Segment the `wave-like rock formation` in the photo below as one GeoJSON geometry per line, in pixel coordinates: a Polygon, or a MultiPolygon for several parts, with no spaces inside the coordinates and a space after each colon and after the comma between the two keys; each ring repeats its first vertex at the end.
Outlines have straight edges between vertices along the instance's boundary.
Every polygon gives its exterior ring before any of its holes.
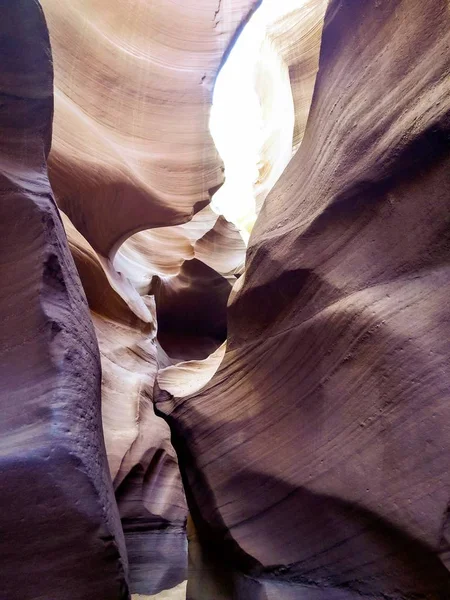
{"type": "Polygon", "coordinates": [[[41,0],[53,43],[37,0],[0,1],[0,271],[0,360],[2,514],[0,518],[0,600],[126,600],[130,597],[165,600],[329,600],[443,600],[450,597],[449,470],[449,310],[450,14],[447,0],[265,0],[254,16],[255,0],[128,0],[41,0]],[[245,157],[232,147],[219,159],[208,128],[214,81],[229,51],[231,66],[242,67],[242,90],[223,90],[237,147],[252,151],[245,157]],[[247,249],[237,226],[207,206],[223,180],[223,169],[228,179],[216,198],[256,208],[236,221],[245,233],[259,214],[247,249]],[[261,113],[254,140],[244,138],[255,122],[237,118],[244,91],[251,91],[261,113]],[[238,58],[246,43],[230,44],[247,19],[254,32],[252,63],[238,58]],[[234,181],[230,174],[244,166],[250,171],[234,181]]]}
{"type": "Polygon", "coordinates": [[[238,224],[244,235],[248,235],[267,196],[286,167],[302,140],[308,116],[317,72],[323,22],[327,0],[264,0],[258,10],[253,14],[230,52],[229,58],[219,73],[215,85],[210,124],[212,134],[225,165],[225,183],[213,197],[213,206],[234,223],[238,224]]]}
{"type": "Polygon", "coordinates": [[[48,599],[95,600],[128,598],[126,554],[121,526],[107,467],[100,414],[100,364],[98,348],[86,301],[69,249],[47,176],[46,159],[50,148],[53,106],[51,53],[46,25],[38,3],[25,0],[1,2],[0,37],[2,64],[0,72],[0,247],[2,284],[0,291],[0,399],[2,407],[0,469],[1,490],[0,535],[1,574],[0,597],[5,600],[48,599]]]}
{"type": "Polygon", "coordinates": [[[110,0],[42,0],[50,31],[55,67],[55,118],[53,143],[49,166],[51,182],[59,204],[78,230],[97,251],[105,257],[112,256],[123,241],[133,233],[148,228],[175,225],[189,220],[192,214],[209,203],[210,195],[222,182],[221,164],[208,129],[209,109],[214,78],[229,42],[238,26],[255,4],[254,0],[239,0],[230,7],[213,0],[195,2],[156,0],[151,2],[110,0]]]}
{"type": "Polygon", "coordinates": [[[292,155],[298,148],[303,137],[310,108],[317,73],[323,21],[327,4],[327,0],[311,0],[300,2],[293,0],[283,3],[272,1],[267,3],[267,11],[276,10],[277,16],[264,30],[264,38],[255,67],[255,89],[261,101],[263,129],[263,141],[260,152],[259,174],[254,186],[255,204],[256,213],[259,214],[266,198],[290,161],[292,155]]]}
{"type": "Polygon", "coordinates": [[[324,16],[328,4],[327,0],[304,0],[300,2],[290,0],[281,14],[266,30],[266,40],[279,55],[288,68],[294,106],[295,122],[292,143],[293,149],[297,150],[303,138],[310,108],[318,66],[324,16]]]}
{"type": "Polygon", "coordinates": [[[178,226],[206,203],[223,178],[221,164],[208,130],[209,106],[215,74],[234,30],[253,6],[252,2],[239,2],[223,19],[215,3],[205,1],[190,7],[186,3],[160,4],[60,2],[43,0],[52,42],[55,71],[55,113],[53,142],[48,167],[70,245],[91,309],[102,360],[102,416],[108,459],[123,527],[130,566],[131,591],[151,595],[185,580],[187,563],[185,525],[187,511],[178,468],[167,425],[154,414],[152,401],[156,370],[188,358],[203,359],[224,341],[226,334],[226,303],[236,270],[242,269],[246,247],[236,229],[205,207],[187,223],[178,226]],[[186,64],[186,43],[191,57],[186,64]]]}
{"type": "Polygon", "coordinates": [[[102,370],[102,415],[107,454],[125,537],[130,567],[130,584],[132,591],[148,594],[171,588],[187,577],[187,549],[185,527],[187,512],[177,461],[167,425],[153,413],[153,389],[158,369],[167,370],[169,378],[184,389],[198,389],[198,380],[206,382],[218,367],[218,358],[223,356],[223,347],[209,357],[226,337],[226,306],[234,271],[243,261],[245,246],[235,227],[209,210],[203,210],[185,225],[141,232],[128,240],[117,256],[114,264],[98,255],[65,215],[61,213],[71,249],[88,299],[101,354],[102,370]],[[183,359],[203,359],[196,361],[169,366],[183,359]],[[214,264],[216,271],[206,263],[214,264]]]}
{"type": "MultiPolygon", "coordinates": [[[[61,210],[58,214],[48,179],[46,162],[52,137],[53,77],[50,47],[42,11],[36,2],[2,6],[3,28],[1,47],[5,61],[1,76],[2,253],[4,292],[2,296],[2,396],[6,411],[3,447],[5,504],[15,508],[15,516],[6,511],[2,520],[2,557],[10,574],[0,590],[4,598],[127,598],[130,590],[147,595],[171,588],[179,595],[187,574],[186,506],[178,465],[168,426],[153,413],[153,391],[157,370],[181,360],[167,355],[157,341],[157,308],[150,288],[155,288],[163,340],[167,313],[184,327],[177,338],[197,334],[195,323],[205,331],[200,359],[220,345],[226,336],[226,303],[235,272],[243,267],[245,246],[235,227],[205,208],[184,225],[167,227],[186,219],[209,199],[208,190],[220,184],[222,169],[207,128],[212,81],[230,37],[252,5],[241,2],[221,25],[219,11],[208,1],[196,9],[174,4],[170,16],[162,6],[127,7],[128,28],[117,26],[123,5],[50,2],[42,2],[50,28],[56,74],[53,145],[49,160],[52,184],[61,210]],[[182,23],[183,35],[193,43],[190,66],[183,63],[174,30],[182,23]],[[137,234],[124,244],[113,263],[114,252],[126,237],[152,224],[166,227],[137,234]],[[149,21],[166,32],[158,39],[146,36],[149,21]],[[88,300],[91,317],[67,245],[64,229],[88,300]],[[182,293],[178,308],[167,299],[174,293],[182,293]],[[100,359],[102,368],[102,424],[100,418],[100,359]],[[192,304],[192,314],[181,312],[183,302],[192,304]],[[209,323],[201,318],[200,308],[211,313],[209,323]],[[31,312],[28,320],[22,317],[26,304],[31,312]],[[157,129],[164,112],[164,130],[157,129]]],[[[197,368],[206,374],[217,369],[217,358],[206,359],[197,368]]],[[[184,342],[182,358],[199,357],[194,348],[184,342]]],[[[196,362],[175,369],[175,375],[196,369],[196,362]]]]}
{"type": "Polygon", "coordinates": [[[446,0],[399,2],[331,0],[327,10],[313,100],[302,144],[263,206],[250,240],[245,272],[236,285],[228,314],[228,342],[224,361],[210,383],[193,396],[179,397],[160,391],[157,407],[171,426],[193,519],[189,598],[289,599],[418,598],[442,599],[450,594],[448,525],[450,432],[448,359],[450,270],[449,219],[450,106],[449,101],[449,12],[446,0]]]}
{"type": "Polygon", "coordinates": [[[101,259],[63,213],[63,220],[71,249],[89,302],[96,335],[100,348],[102,371],[102,421],[110,473],[112,477],[127,549],[130,569],[129,580],[132,591],[148,594],[173,587],[186,579],[187,553],[185,526],[187,511],[178,465],[167,425],[155,415],[153,407],[153,389],[159,364],[156,334],[156,306],[153,298],[145,295],[141,298],[129,280],[118,275],[109,263],[101,259]],[[142,307],[136,310],[136,296],[147,312],[145,322],[136,315],[143,314],[142,307]]]}
{"type": "Polygon", "coordinates": [[[241,1],[222,16],[223,7],[207,0],[190,7],[187,3],[124,3],[42,0],[51,36],[55,70],[55,114],[52,150],[48,169],[74,257],[86,292],[100,348],[102,367],[102,413],[106,447],[129,557],[131,591],[150,595],[186,579],[186,507],[178,467],[167,425],[154,414],[152,401],[156,370],[189,358],[203,359],[224,341],[226,334],[226,303],[236,271],[242,268],[246,248],[236,229],[205,206],[223,179],[223,170],[208,129],[209,109],[214,77],[231,37],[254,3],[241,1]],[[174,226],[187,220],[198,211],[187,224],[174,226]]]}

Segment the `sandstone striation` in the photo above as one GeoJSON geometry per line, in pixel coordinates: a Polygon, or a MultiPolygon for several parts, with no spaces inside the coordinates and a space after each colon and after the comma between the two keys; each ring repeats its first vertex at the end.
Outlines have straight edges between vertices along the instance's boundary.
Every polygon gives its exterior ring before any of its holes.
{"type": "Polygon", "coordinates": [[[214,78],[225,51],[236,29],[255,4],[254,0],[242,0],[217,6],[217,0],[194,2],[155,0],[149,3],[138,0],[42,0],[50,31],[55,67],[55,116],[53,146],[49,166],[51,180],[59,205],[93,248],[105,257],[112,257],[123,241],[135,232],[149,228],[174,225],[184,222],[209,202],[211,194],[222,182],[221,164],[208,129],[209,109],[214,78]]]}
{"type": "Polygon", "coordinates": [[[43,0],[52,42],[55,70],[55,111],[53,145],[48,167],[74,258],[86,292],[100,348],[102,364],[102,409],[106,448],[129,555],[131,591],[152,595],[186,579],[185,503],[177,462],[167,425],[153,414],[152,395],[157,370],[185,358],[204,358],[224,341],[226,334],[226,304],[234,271],[243,266],[245,246],[235,227],[223,222],[207,207],[200,211],[223,180],[221,164],[208,130],[209,107],[215,73],[235,29],[253,6],[253,2],[240,2],[223,18],[215,3],[206,0],[200,5],[156,3],[64,2],[43,0]],[[226,271],[221,275],[208,266],[212,260],[213,266],[226,271]],[[200,309],[212,314],[204,322],[200,309]],[[187,44],[191,58],[185,62],[187,44]]]}
{"type": "Polygon", "coordinates": [[[449,446],[450,232],[450,14],[447,0],[204,0],[41,0],[50,31],[37,0],[0,1],[0,194],[0,360],[2,514],[0,518],[1,600],[146,600],[446,600],[450,595],[449,446]]]}
{"type": "Polygon", "coordinates": [[[225,183],[212,198],[212,206],[228,219],[237,224],[245,237],[247,237],[267,196],[286,167],[302,140],[309,112],[317,72],[323,22],[327,0],[265,0],[252,16],[231,50],[227,61],[218,74],[214,90],[210,122],[211,133],[225,165],[225,183]]]}
{"type": "Polygon", "coordinates": [[[226,305],[231,283],[207,265],[211,263],[234,281],[233,272],[244,263],[245,246],[236,229],[205,207],[184,225],[172,225],[187,220],[209,201],[210,192],[222,182],[221,164],[208,131],[208,114],[214,74],[235,28],[253,5],[242,1],[222,23],[211,18],[216,8],[210,1],[194,8],[182,3],[172,6],[113,3],[58,2],[42,1],[49,25],[55,66],[55,119],[50,174],[72,251],[91,309],[102,360],[102,412],[107,454],[129,555],[131,591],[150,595],[177,584],[186,577],[185,501],[176,459],[167,425],[153,414],[152,395],[157,370],[185,358],[204,358],[224,341],[226,334],[226,305]],[[187,66],[183,59],[186,43],[191,44],[191,60],[187,66]],[[156,294],[159,326],[157,322],[155,301],[151,293],[156,294]],[[202,320],[206,310],[211,318],[202,320]]]}
{"type": "Polygon", "coordinates": [[[53,77],[48,33],[42,11],[37,2],[18,0],[14,2],[1,2],[0,40],[3,60],[0,72],[0,245],[2,285],[0,291],[0,396],[2,409],[0,466],[1,478],[0,554],[2,558],[1,598],[7,600],[33,600],[37,598],[83,600],[128,599],[126,551],[107,464],[100,415],[100,363],[98,349],[86,301],[67,243],[47,176],[46,162],[51,142],[53,103],[52,87],[53,77]]]}
{"type": "Polygon", "coordinates": [[[98,255],[63,214],[68,241],[89,300],[96,335],[100,348],[102,371],[102,420],[110,473],[112,477],[128,554],[130,569],[130,586],[132,591],[151,595],[176,586],[186,579],[187,553],[185,526],[187,511],[178,465],[167,425],[155,415],[152,402],[154,382],[159,364],[163,357],[158,358],[158,344],[156,338],[156,307],[153,297],[146,295],[141,297],[128,279],[122,277],[98,255]],[[145,322],[135,314],[143,314],[142,309],[136,310],[135,296],[147,312],[145,322]]]}
{"type": "Polygon", "coordinates": [[[292,599],[417,598],[442,599],[450,594],[448,566],[449,432],[448,374],[449,272],[449,14],[446,2],[332,0],[328,7],[312,105],[302,144],[263,206],[250,240],[245,272],[236,285],[228,314],[228,342],[224,361],[209,384],[193,396],[177,397],[161,391],[157,406],[170,425],[184,476],[187,498],[197,533],[193,535],[190,598],[292,599]]]}

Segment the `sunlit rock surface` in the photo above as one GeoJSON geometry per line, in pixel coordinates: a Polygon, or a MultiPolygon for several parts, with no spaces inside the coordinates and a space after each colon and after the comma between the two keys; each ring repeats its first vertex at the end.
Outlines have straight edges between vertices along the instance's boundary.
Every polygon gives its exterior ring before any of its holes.
{"type": "Polygon", "coordinates": [[[295,121],[294,132],[292,141],[293,149],[297,150],[303,138],[311,103],[318,66],[324,16],[328,4],[327,0],[291,0],[280,5],[284,7],[277,19],[270,23],[266,31],[266,38],[288,67],[294,106],[295,121]]]}
{"type": "Polygon", "coordinates": [[[176,226],[150,229],[134,234],[120,247],[114,259],[114,266],[117,271],[125,275],[140,294],[148,294],[153,275],[164,276],[172,276],[177,275],[184,261],[195,258],[194,246],[196,242],[214,227],[218,217],[208,206],[199,212],[187,223],[176,226]]]}
{"type": "Polygon", "coordinates": [[[313,101],[302,144],[265,203],[251,236],[244,276],[239,280],[229,310],[227,353],[211,382],[193,397],[172,397],[162,392],[157,407],[170,423],[185,479],[188,503],[196,528],[191,549],[190,598],[276,599],[427,598],[438,600],[450,595],[448,566],[449,432],[450,416],[448,362],[450,273],[449,268],[449,14],[447,1],[362,2],[335,0],[328,5],[313,101]]]}
{"type": "Polygon", "coordinates": [[[149,596],[147,595],[141,595],[137,594],[132,596],[132,600],[185,600],[186,596],[186,582],[184,582],[174,588],[160,592],[159,594],[149,596]]]}
{"type": "Polygon", "coordinates": [[[324,0],[264,0],[232,50],[228,44],[257,3],[249,0],[152,1],[42,0],[52,39],[55,73],[55,114],[49,171],[67,238],[86,296],[82,293],[47,178],[46,161],[50,147],[52,107],[50,47],[37,2],[2,3],[0,89],[0,177],[5,202],[0,207],[2,288],[0,292],[1,392],[3,406],[1,555],[5,576],[0,584],[1,600],[129,599],[212,600],[443,600],[450,596],[447,504],[449,499],[448,296],[449,11],[445,0],[333,0],[328,7],[324,0]],[[211,123],[209,117],[214,82],[227,51],[229,59],[218,75],[211,123]],[[246,258],[244,246],[259,211],[246,258]],[[103,436],[100,423],[100,362],[103,436]],[[215,122],[227,138],[217,139],[215,122]],[[209,123],[223,163],[214,148],[209,123]]]}
{"type": "Polygon", "coordinates": [[[1,598],[6,600],[63,599],[79,600],[128,599],[127,562],[122,530],[107,465],[100,416],[100,363],[98,349],[87,305],[48,180],[46,162],[50,145],[53,104],[51,56],[47,28],[38,2],[18,1],[1,3],[0,36],[2,63],[0,70],[0,268],[2,283],[0,291],[0,395],[2,410],[0,452],[1,508],[0,514],[1,598]]]}
{"type": "Polygon", "coordinates": [[[43,0],[49,26],[55,66],[55,120],[49,171],[71,247],[88,298],[102,359],[102,409],[106,448],[129,555],[131,591],[151,594],[170,588],[186,578],[187,553],[185,523],[187,511],[177,463],[167,425],[153,413],[152,394],[157,370],[186,359],[204,359],[224,342],[226,334],[226,303],[236,271],[242,271],[246,246],[236,228],[204,206],[223,179],[223,169],[207,127],[214,77],[233,33],[255,3],[242,2],[217,7],[216,2],[186,3],[61,2],[43,0]],[[157,339],[156,307],[158,311],[160,345],[157,339]]]}
{"type": "Polygon", "coordinates": [[[59,205],[90,244],[105,257],[112,256],[122,242],[133,233],[148,228],[173,225],[189,220],[192,214],[210,202],[210,192],[223,182],[220,161],[208,128],[210,103],[214,78],[225,51],[236,29],[255,4],[254,0],[225,1],[201,0],[196,2],[156,0],[145,2],[137,0],[42,0],[51,36],[55,73],[55,114],[53,144],[50,160],[50,177],[59,205]]]}
{"type": "Polygon", "coordinates": [[[156,336],[156,307],[153,297],[146,295],[141,298],[128,280],[110,276],[116,271],[107,267],[88,243],[75,229],[68,219],[63,215],[70,246],[90,304],[95,331],[100,348],[102,371],[102,417],[107,455],[124,533],[130,567],[130,586],[132,591],[155,594],[178,585],[187,578],[187,546],[185,528],[187,509],[175,452],[170,442],[169,427],[153,413],[153,389],[159,364],[156,336]],[[134,313],[133,293],[139,298],[148,314],[145,322],[134,313]]]}
{"type": "Polygon", "coordinates": [[[214,76],[233,33],[254,4],[246,1],[223,7],[224,18],[214,2],[171,4],[58,2],[45,0],[43,4],[49,26],[55,66],[55,118],[50,173],[72,252],[89,301],[102,359],[102,411],[106,448],[129,555],[131,591],[153,595],[186,579],[187,553],[185,526],[187,511],[178,468],[167,425],[154,414],[152,401],[156,370],[186,359],[206,359],[226,338],[226,304],[236,270],[242,271],[246,246],[236,228],[204,206],[223,179],[222,166],[209,133],[208,122],[214,76]],[[159,321],[159,345],[156,307],[159,321]]]}

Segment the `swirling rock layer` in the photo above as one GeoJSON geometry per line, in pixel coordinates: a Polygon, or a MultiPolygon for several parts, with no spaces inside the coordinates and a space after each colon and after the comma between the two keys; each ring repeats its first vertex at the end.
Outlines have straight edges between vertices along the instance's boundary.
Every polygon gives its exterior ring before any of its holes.
{"type": "Polygon", "coordinates": [[[170,433],[166,423],[155,415],[152,401],[154,383],[158,366],[158,345],[156,341],[156,311],[154,299],[148,296],[140,297],[129,281],[116,273],[110,264],[99,256],[63,214],[63,219],[70,245],[91,309],[94,326],[100,349],[102,372],[102,420],[110,472],[112,477],[128,554],[130,569],[129,578],[131,591],[152,595],[175,586],[186,579],[187,553],[185,526],[187,510],[176,457],[170,441],[170,433]],[[148,322],[140,320],[133,310],[136,306],[136,295],[147,312],[148,322]]]}
{"type": "Polygon", "coordinates": [[[39,3],[22,0],[0,3],[0,43],[2,55],[0,74],[0,245],[2,285],[0,291],[0,403],[2,408],[0,454],[1,505],[0,518],[0,554],[2,561],[0,597],[5,600],[34,600],[38,598],[65,600],[128,599],[126,551],[106,459],[100,415],[100,366],[98,348],[85,299],[47,178],[46,159],[50,147],[53,106],[51,56],[47,29],[39,3]]]}
{"type": "Polygon", "coordinates": [[[242,265],[245,248],[234,227],[227,227],[206,207],[185,225],[177,226],[209,202],[210,189],[216,189],[222,179],[221,165],[208,130],[209,108],[213,79],[232,34],[254,4],[247,0],[220,7],[215,1],[160,3],[43,0],[52,42],[55,70],[55,123],[49,171],[74,258],[87,295],[100,348],[102,367],[102,410],[107,453],[129,554],[131,591],[152,595],[186,578],[186,507],[178,468],[167,425],[153,413],[153,386],[158,366],[167,366],[178,358],[203,357],[220,345],[226,334],[225,307],[231,283],[195,258],[198,239],[198,252],[228,272],[242,265]],[[156,293],[160,320],[159,337],[165,348],[176,352],[174,360],[158,345],[154,299],[149,296],[152,277],[164,277],[165,294],[156,293]],[[212,305],[218,306],[208,321],[199,320],[199,308],[210,310],[212,305]],[[179,299],[176,307],[167,298],[174,294],[179,299]],[[232,248],[233,257],[223,256],[232,248]],[[171,320],[179,325],[175,332],[171,320]]]}
{"type": "Polygon", "coordinates": [[[127,545],[131,591],[155,598],[167,590],[183,595],[186,575],[186,504],[169,428],[154,412],[153,400],[171,428],[182,471],[189,507],[189,598],[196,600],[348,600],[365,597],[381,600],[442,600],[450,597],[449,444],[449,293],[450,17],[446,0],[330,0],[320,47],[325,1],[308,0],[295,5],[267,31],[254,72],[256,90],[264,96],[260,176],[253,186],[258,209],[289,160],[292,146],[302,145],[264,204],[252,236],[244,269],[244,244],[235,227],[203,206],[221,181],[220,164],[207,129],[213,79],[231,35],[255,2],[42,0],[50,23],[57,77],[55,130],[50,169],[70,247],[87,296],[101,355],[47,176],[53,105],[50,48],[45,23],[37,1],[1,2],[0,45],[4,61],[0,70],[0,231],[1,258],[0,320],[1,481],[0,552],[5,573],[0,586],[1,600],[113,600],[128,599],[127,545]],[[103,440],[100,412],[100,359],[102,375],[103,440]]]}
{"type": "Polygon", "coordinates": [[[210,191],[222,183],[221,165],[208,129],[209,108],[214,77],[227,46],[237,27],[254,5],[254,0],[241,0],[230,5],[212,0],[193,2],[157,0],[149,3],[137,0],[43,0],[51,36],[55,67],[55,132],[49,166],[51,179],[59,204],[78,230],[99,253],[106,257],[113,254],[122,242],[133,233],[148,228],[174,225],[189,220],[193,214],[210,202],[210,191]]]}
{"type": "Polygon", "coordinates": [[[193,542],[190,598],[292,599],[413,598],[442,599],[450,594],[448,563],[448,531],[450,416],[448,364],[450,331],[449,146],[449,15],[447,2],[332,0],[327,9],[317,81],[303,143],[264,205],[251,237],[245,273],[235,288],[229,312],[229,338],[224,361],[211,382],[193,397],[177,398],[161,392],[157,406],[171,426],[185,480],[188,501],[202,549],[193,542]]]}

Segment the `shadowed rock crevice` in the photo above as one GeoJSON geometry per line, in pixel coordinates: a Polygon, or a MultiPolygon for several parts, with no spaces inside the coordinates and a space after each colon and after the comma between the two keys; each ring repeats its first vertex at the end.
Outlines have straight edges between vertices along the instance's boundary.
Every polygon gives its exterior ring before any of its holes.
{"type": "Polygon", "coordinates": [[[195,600],[446,600],[450,597],[449,557],[450,355],[450,100],[450,14],[447,0],[200,0],[196,1],[42,0],[53,46],[53,57],[42,11],[37,1],[0,1],[0,397],[0,439],[2,600],[129,600],[130,594],[195,600]],[[232,145],[225,149],[213,123],[221,125],[232,145]],[[235,75],[234,88],[221,85],[225,74],[235,75]]]}
{"type": "Polygon", "coordinates": [[[223,598],[310,598],[315,587],[319,598],[353,598],[357,595],[386,599],[445,598],[450,592],[450,577],[441,559],[442,523],[448,504],[448,384],[445,366],[448,354],[449,222],[448,76],[450,67],[447,49],[450,18],[445,2],[358,2],[338,0],[329,3],[323,35],[319,71],[302,145],[267,198],[250,238],[245,271],[230,299],[227,354],[212,380],[192,396],[156,398],[158,409],[170,425],[182,470],[189,506],[204,553],[197,553],[191,577],[191,599],[209,598],[199,582],[213,580],[219,588],[224,573],[236,572],[235,582],[221,592],[223,598]],[[207,566],[208,545],[221,546],[213,572],[207,566]]]}
{"type": "Polygon", "coordinates": [[[177,277],[169,279],[154,277],[151,286],[151,292],[155,297],[158,321],[158,338],[163,348],[172,358],[181,360],[204,359],[213,352],[225,341],[227,329],[226,320],[226,308],[231,286],[227,280],[216,271],[197,259],[184,262],[177,277]]]}

